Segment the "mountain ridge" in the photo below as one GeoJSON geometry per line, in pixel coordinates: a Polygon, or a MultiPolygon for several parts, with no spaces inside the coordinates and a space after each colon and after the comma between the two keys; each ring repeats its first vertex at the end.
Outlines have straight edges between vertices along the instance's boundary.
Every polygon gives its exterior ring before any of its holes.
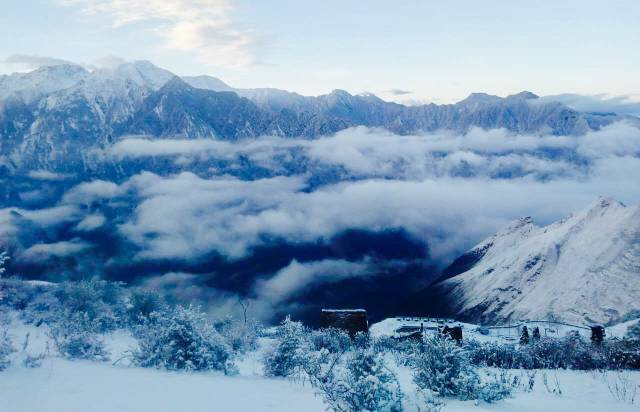
{"type": "Polygon", "coordinates": [[[212,138],[223,140],[260,137],[264,135],[310,139],[358,126],[383,128],[400,135],[427,133],[443,130],[464,134],[472,128],[493,129],[502,128],[516,134],[581,135],[629,117],[609,113],[599,114],[578,112],[559,102],[549,101],[541,102],[532,92],[523,92],[503,98],[477,92],[456,104],[411,106],[385,101],[372,94],[353,95],[343,90],[335,90],[328,94],[313,97],[276,89],[233,89],[217,78],[202,76],[181,78],[146,61],[135,61],[112,68],[89,71],[78,65],[45,66],[30,73],[0,77],[0,166],[10,170],[39,168],[65,171],[92,168],[86,154],[99,150],[128,135],[141,134],[151,137],[212,138]]]}

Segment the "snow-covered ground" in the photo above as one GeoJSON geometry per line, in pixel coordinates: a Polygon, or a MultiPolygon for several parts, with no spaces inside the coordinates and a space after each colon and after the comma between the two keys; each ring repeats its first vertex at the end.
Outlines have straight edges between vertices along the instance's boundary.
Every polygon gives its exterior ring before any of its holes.
{"type": "Polygon", "coordinates": [[[240,374],[236,376],[226,376],[220,372],[198,373],[168,372],[159,370],[130,367],[125,360],[112,365],[113,361],[119,359],[125,351],[135,345],[135,340],[126,333],[119,331],[108,336],[106,342],[111,354],[112,362],[69,361],[54,356],[48,357],[40,368],[26,368],[21,362],[27,353],[36,355],[45,351],[48,338],[44,327],[38,328],[23,324],[14,318],[9,329],[18,352],[12,355],[12,365],[0,374],[0,412],[139,412],[143,411],[164,412],[219,411],[324,411],[325,407],[313,388],[285,379],[273,379],[262,376],[260,364],[260,352],[249,353],[238,365],[240,374]],[[25,353],[21,348],[28,332],[29,342],[25,353]]]}
{"type": "MultiPolygon", "coordinates": [[[[34,355],[44,352],[48,339],[45,328],[25,325],[13,315],[9,331],[19,352],[13,353],[11,366],[0,374],[0,412],[72,412],[143,411],[166,412],[215,411],[320,411],[327,410],[321,399],[310,386],[292,380],[267,378],[263,376],[260,361],[264,349],[270,342],[268,338],[260,341],[260,350],[248,354],[238,362],[239,376],[226,376],[220,373],[182,373],[130,367],[124,359],[114,366],[111,362],[68,361],[52,355],[46,359],[40,368],[30,369],[21,364],[27,353],[34,355]],[[26,350],[22,350],[27,332],[30,338],[26,350]]],[[[447,401],[444,411],[577,411],[581,412],[611,410],[618,412],[640,410],[640,399],[631,404],[630,397],[634,387],[640,397],[640,372],[607,372],[537,371],[535,388],[531,393],[517,392],[514,397],[491,405],[457,401],[447,401]],[[627,390],[626,400],[615,394],[615,385],[627,390]],[[544,374],[548,385],[544,385],[544,374]],[[553,393],[559,389],[561,394],[553,393]]],[[[396,365],[390,357],[390,365],[400,380],[405,397],[404,406],[406,411],[425,410],[413,385],[410,370],[396,365]]],[[[106,339],[114,361],[136,343],[126,332],[115,332],[106,339]]],[[[393,329],[399,321],[387,320],[371,327],[375,335],[393,329]]],[[[469,330],[475,325],[465,325],[469,330]]]]}

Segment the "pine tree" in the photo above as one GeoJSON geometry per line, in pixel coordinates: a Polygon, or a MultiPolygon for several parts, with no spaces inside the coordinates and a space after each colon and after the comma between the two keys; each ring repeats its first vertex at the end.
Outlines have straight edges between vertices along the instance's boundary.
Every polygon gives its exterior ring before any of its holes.
{"type": "Polygon", "coordinates": [[[537,327],[534,327],[532,335],[532,339],[535,341],[539,340],[541,337],[539,327],[535,326],[537,327]]]}
{"type": "Polygon", "coordinates": [[[521,345],[525,345],[529,343],[529,334],[527,326],[523,326],[521,338],[520,336],[520,343],[521,345]]]}

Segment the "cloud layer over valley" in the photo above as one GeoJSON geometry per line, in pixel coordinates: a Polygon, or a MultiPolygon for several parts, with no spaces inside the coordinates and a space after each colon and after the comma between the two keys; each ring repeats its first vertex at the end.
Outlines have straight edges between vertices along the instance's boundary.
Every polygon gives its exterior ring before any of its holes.
{"type": "Polygon", "coordinates": [[[539,223],[548,223],[586,206],[601,194],[630,203],[640,203],[640,130],[631,124],[619,122],[579,137],[536,135],[515,135],[502,130],[471,129],[465,136],[449,132],[401,137],[379,129],[351,128],[332,136],[310,140],[267,137],[237,141],[161,139],[133,136],[121,139],[94,156],[96,165],[116,165],[122,172],[111,179],[97,172],[94,180],[86,181],[36,170],[13,180],[11,191],[6,190],[4,208],[0,210],[0,241],[13,252],[13,270],[50,279],[98,275],[166,289],[169,274],[200,292],[188,294],[219,308],[232,306],[236,294],[256,302],[254,307],[268,319],[273,310],[296,312],[303,296],[338,285],[352,285],[355,280],[398,283],[398,275],[407,280],[405,293],[428,283],[442,266],[490,234],[521,216],[531,216],[539,223]],[[28,203],[18,194],[30,192],[28,203]]]}

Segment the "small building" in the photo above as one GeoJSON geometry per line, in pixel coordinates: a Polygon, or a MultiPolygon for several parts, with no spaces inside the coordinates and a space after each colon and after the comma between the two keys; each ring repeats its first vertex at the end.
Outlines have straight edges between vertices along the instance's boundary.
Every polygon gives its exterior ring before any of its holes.
{"type": "Polygon", "coordinates": [[[441,329],[441,334],[445,337],[449,338],[456,341],[457,343],[461,343],[461,342],[463,338],[463,334],[462,327],[460,326],[455,326],[451,327],[447,326],[443,326],[445,327],[441,329]]]}
{"type": "Polygon", "coordinates": [[[334,328],[341,329],[349,333],[349,335],[353,337],[358,332],[368,333],[368,322],[366,309],[323,309],[320,318],[320,328],[334,328]]]}
{"type": "Polygon", "coordinates": [[[602,326],[598,325],[596,326],[592,326],[590,327],[591,331],[591,341],[598,344],[603,342],[605,336],[606,336],[605,332],[605,328],[602,326]]]}

